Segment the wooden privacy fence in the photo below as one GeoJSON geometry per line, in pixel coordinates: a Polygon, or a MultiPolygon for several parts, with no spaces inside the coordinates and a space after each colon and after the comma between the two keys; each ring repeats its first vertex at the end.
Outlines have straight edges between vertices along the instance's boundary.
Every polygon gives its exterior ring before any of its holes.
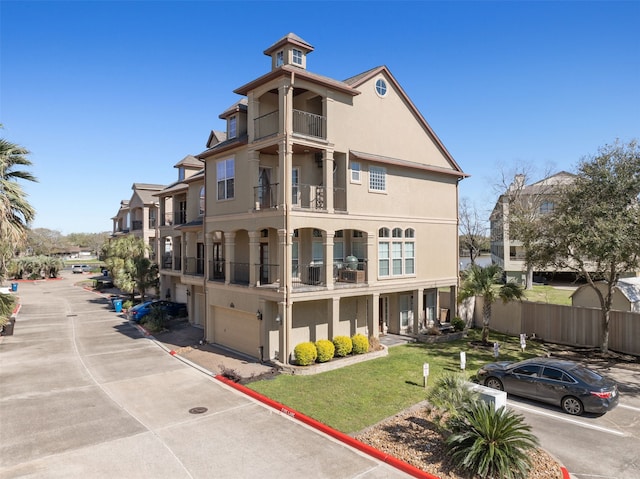
{"type": "MultiPolygon", "coordinates": [[[[536,336],[547,342],[576,346],[599,347],[601,343],[601,313],[600,309],[576,307],[524,301],[516,301],[505,304],[498,300],[492,306],[491,329],[505,334],[516,335],[523,333],[536,336]]],[[[640,356],[640,313],[617,311],[610,311],[609,350],[640,356]]],[[[458,305],[459,317],[478,327],[482,327],[482,309],[483,301],[481,297],[475,297],[475,305],[458,305]]],[[[449,306],[449,293],[444,291],[440,295],[441,307],[449,306]]]]}

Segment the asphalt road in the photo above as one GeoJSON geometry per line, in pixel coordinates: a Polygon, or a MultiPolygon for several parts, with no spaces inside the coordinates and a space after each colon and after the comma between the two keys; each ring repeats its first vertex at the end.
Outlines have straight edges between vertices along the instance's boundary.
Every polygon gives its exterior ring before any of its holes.
{"type": "Polygon", "coordinates": [[[601,371],[617,381],[620,386],[621,393],[619,406],[603,415],[586,414],[578,417],[569,415],[557,408],[511,396],[508,397],[508,406],[525,417],[527,423],[532,426],[532,432],[540,439],[542,447],[549,451],[563,463],[573,478],[580,479],[640,479],[640,370],[612,366],[601,371]]]}
{"type": "Polygon", "coordinates": [[[408,477],[402,472],[247,397],[172,356],[113,311],[104,297],[74,286],[73,275],[54,281],[20,282],[18,292],[22,305],[13,336],[0,337],[0,478],[107,478],[120,477],[143,478],[276,478],[293,477],[378,479],[408,477]]]}

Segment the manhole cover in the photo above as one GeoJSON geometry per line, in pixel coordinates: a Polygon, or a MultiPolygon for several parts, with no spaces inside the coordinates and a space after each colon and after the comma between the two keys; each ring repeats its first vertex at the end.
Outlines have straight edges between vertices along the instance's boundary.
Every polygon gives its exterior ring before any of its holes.
{"type": "Polygon", "coordinates": [[[193,407],[195,408],[191,408],[189,411],[190,414],[200,414],[205,413],[208,409],[205,407],[193,407]]]}

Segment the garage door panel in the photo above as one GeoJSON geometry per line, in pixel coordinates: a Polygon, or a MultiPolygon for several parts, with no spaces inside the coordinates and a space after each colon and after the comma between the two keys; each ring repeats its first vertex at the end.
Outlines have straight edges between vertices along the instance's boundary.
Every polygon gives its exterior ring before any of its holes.
{"type": "Polygon", "coordinates": [[[217,308],[213,308],[214,328],[214,342],[249,355],[253,357],[258,357],[258,348],[260,345],[260,323],[254,314],[240,311],[233,309],[217,308]]]}

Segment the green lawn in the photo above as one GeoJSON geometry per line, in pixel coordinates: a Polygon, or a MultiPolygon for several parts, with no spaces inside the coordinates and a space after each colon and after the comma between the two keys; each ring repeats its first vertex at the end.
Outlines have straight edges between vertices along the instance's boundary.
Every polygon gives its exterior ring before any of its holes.
{"type": "Polygon", "coordinates": [[[573,289],[561,289],[545,285],[538,285],[533,286],[532,290],[526,291],[526,300],[534,302],[539,302],[563,305],[571,305],[571,299],[570,297],[573,292],[573,289]]]}
{"type": "MultiPolygon", "coordinates": [[[[469,342],[480,337],[480,330],[472,330],[467,338],[447,343],[429,344],[410,344],[389,348],[389,356],[310,376],[299,376],[281,375],[274,379],[250,383],[248,387],[272,399],[345,433],[355,433],[425,399],[423,376],[423,363],[429,363],[430,374],[428,384],[433,384],[436,378],[445,371],[460,371],[460,351],[466,351],[466,376],[471,378],[482,364],[493,361],[493,349],[473,348],[469,342]]],[[[520,351],[519,339],[491,332],[490,340],[500,342],[500,360],[517,360],[538,355],[544,352],[538,343],[529,343],[524,354],[520,351]]]]}

